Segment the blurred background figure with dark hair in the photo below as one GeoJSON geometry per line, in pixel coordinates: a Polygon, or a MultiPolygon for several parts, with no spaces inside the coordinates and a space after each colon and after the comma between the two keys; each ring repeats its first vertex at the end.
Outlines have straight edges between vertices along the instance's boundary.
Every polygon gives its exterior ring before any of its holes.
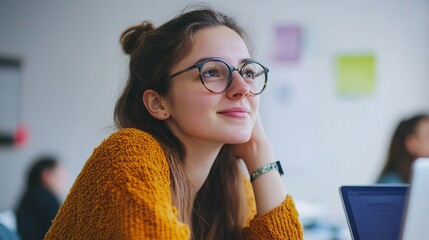
{"type": "Polygon", "coordinates": [[[419,114],[400,122],[395,131],[392,138],[388,152],[385,164],[377,181],[377,183],[409,183],[412,163],[419,157],[429,157],[429,114],[419,114]]]}
{"type": "Polygon", "coordinates": [[[16,213],[18,232],[22,240],[33,239],[43,239],[45,234],[49,228],[53,219],[54,219],[60,206],[61,201],[61,197],[64,193],[66,186],[66,172],[54,155],[44,155],[37,158],[29,170],[26,189],[16,209],[16,213]]]}

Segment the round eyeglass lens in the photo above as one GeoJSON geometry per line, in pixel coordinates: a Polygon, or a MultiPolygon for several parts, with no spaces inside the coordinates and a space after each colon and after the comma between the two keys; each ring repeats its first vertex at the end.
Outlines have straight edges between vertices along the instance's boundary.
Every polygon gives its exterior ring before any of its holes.
{"type": "Polygon", "coordinates": [[[224,62],[217,60],[210,60],[206,62],[205,62],[201,70],[201,78],[203,81],[204,86],[209,90],[215,93],[219,93],[225,91],[225,90],[228,86],[229,72],[229,68],[224,62]]]}
{"type": "Polygon", "coordinates": [[[243,78],[249,86],[253,94],[258,94],[262,92],[264,90],[266,83],[267,76],[266,75],[266,71],[262,65],[256,62],[248,62],[242,66],[240,74],[241,74],[243,78]]]}

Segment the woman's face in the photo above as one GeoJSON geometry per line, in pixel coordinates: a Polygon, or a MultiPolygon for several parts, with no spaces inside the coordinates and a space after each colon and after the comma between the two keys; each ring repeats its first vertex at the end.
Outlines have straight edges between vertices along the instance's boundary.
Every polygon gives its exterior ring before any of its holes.
{"type": "Polygon", "coordinates": [[[413,135],[414,140],[415,138],[414,155],[417,157],[429,157],[429,118],[425,118],[418,123],[416,127],[415,132],[413,135]]]}
{"type": "MultiPolygon", "coordinates": [[[[259,97],[250,94],[248,86],[237,71],[233,71],[233,78],[231,86],[224,92],[215,94],[208,91],[199,80],[199,69],[195,68],[173,78],[171,82],[171,89],[167,97],[168,107],[170,117],[166,121],[167,125],[183,143],[202,142],[221,144],[230,143],[228,144],[242,143],[248,141],[257,116],[259,97]]],[[[225,60],[230,66],[241,67],[244,60],[250,57],[247,47],[242,38],[233,30],[224,26],[219,26],[201,30],[194,34],[194,40],[191,52],[172,69],[171,73],[179,71],[188,67],[205,58],[215,57],[225,60]]]]}
{"type": "Polygon", "coordinates": [[[45,169],[44,183],[55,195],[61,199],[63,199],[67,193],[68,186],[67,182],[68,176],[68,174],[66,170],[61,164],[57,164],[56,166],[51,169],[45,169]]]}

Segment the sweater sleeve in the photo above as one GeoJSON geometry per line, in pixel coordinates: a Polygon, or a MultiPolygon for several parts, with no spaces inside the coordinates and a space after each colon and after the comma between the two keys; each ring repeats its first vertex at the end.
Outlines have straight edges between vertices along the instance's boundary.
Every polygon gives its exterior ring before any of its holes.
{"type": "Polygon", "coordinates": [[[178,220],[177,210],[172,204],[170,186],[170,174],[167,161],[159,144],[148,134],[135,129],[124,129],[114,134],[102,143],[94,152],[83,168],[47,234],[45,239],[173,239],[184,240],[190,238],[190,230],[188,226],[178,220]]]}
{"type": "Polygon", "coordinates": [[[248,179],[246,180],[245,185],[250,211],[250,218],[248,222],[248,226],[243,230],[243,234],[241,239],[274,239],[284,239],[299,240],[303,239],[303,235],[301,223],[300,223],[298,214],[291,196],[287,195],[285,200],[277,207],[265,214],[259,217],[255,217],[256,213],[256,206],[252,187],[248,179]]]}

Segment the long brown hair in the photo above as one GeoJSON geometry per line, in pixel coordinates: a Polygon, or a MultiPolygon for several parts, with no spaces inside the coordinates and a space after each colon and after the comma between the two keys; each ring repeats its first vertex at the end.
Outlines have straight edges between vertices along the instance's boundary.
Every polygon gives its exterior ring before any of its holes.
{"type": "Polygon", "coordinates": [[[197,194],[193,203],[190,199],[190,185],[183,169],[184,158],[186,154],[183,144],[169,129],[164,122],[153,118],[146,109],[142,101],[142,94],[148,89],[152,89],[165,96],[167,95],[170,87],[170,81],[168,77],[175,64],[188,54],[192,50],[193,36],[199,30],[217,26],[226,26],[238,33],[248,45],[244,31],[236,23],[234,19],[218,12],[206,6],[183,13],[157,28],[147,21],[127,29],[122,33],[120,39],[124,52],[130,55],[129,68],[129,77],[121,95],[116,104],[114,114],[116,128],[136,128],[149,133],[159,141],[164,150],[170,167],[171,185],[173,204],[179,209],[179,219],[189,225],[195,239],[238,239],[245,220],[243,214],[246,210],[243,203],[244,195],[239,163],[226,144],[221,150],[216,159],[207,179],[197,194]]]}
{"type": "Polygon", "coordinates": [[[421,114],[412,117],[408,119],[403,120],[399,123],[394,132],[390,144],[386,160],[385,165],[382,170],[380,176],[390,172],[394,172],[398,174],[403,182],[408,183],[410,179],[411,168],[412,164],[416,157],[411,153],[408,150],[406,146],[406,141],[408,137],[415,133],[416,127],[421,121],[425,119],[429,119],[429,115],[421,114]]]}

